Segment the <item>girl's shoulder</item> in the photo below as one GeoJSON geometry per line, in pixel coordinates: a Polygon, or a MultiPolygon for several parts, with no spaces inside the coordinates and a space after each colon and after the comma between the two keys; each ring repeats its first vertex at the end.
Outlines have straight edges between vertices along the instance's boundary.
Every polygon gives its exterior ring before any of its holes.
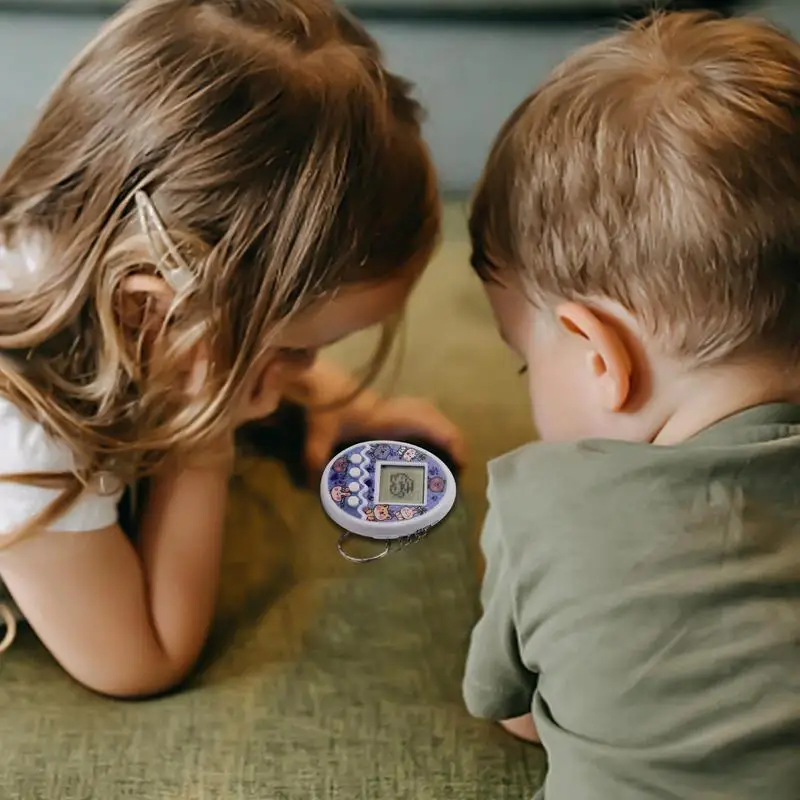
{"type": "MultiPolygon", "coordinates": [[[[51,435],[41,423],[33,419],[9,399],[0,396],[0,548],[4,536],[12,535],[41,514],[46,512],[64,491],[56,487],[12,479],[27,474],[50,474],[57,476],[75,472],[76,459],[67,445],[51,435]]],[[[76,501],[62,514],[47,525],[49,530],[74,532],[100,530],[115,524],[118,518],[117,507],[122,491],[101,494],[87,487],[76,501]]]]}
{"type": "Polygon", "coordinates": [[[71,472],[75,471],[75,459],[69,448],[50,434],[43,425],[30,417],[8,398],[0,396],[0,476],[19,473],[42,472],[54,473],[71,472]]]}

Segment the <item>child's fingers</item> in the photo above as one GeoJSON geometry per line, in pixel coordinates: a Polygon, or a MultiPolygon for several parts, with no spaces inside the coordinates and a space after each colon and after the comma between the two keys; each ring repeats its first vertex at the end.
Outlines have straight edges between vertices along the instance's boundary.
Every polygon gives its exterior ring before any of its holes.
{"type": "Polygon", "coordinates": [[[307,467],[312,474],[322,471],[332,456],[334,448],[345,438],[388,438],[411,441],[422,438],[446,451],[460,467],[467,462],[467,447],[460,429],[443,414],[428,402],[415,398],[398,398],[382,402],[370,413],[361,418],[355,418],[342,411],[335,411],[309,414],[307,420],[307,432],[305,455],[307,467]]]}
{"type": "Polygon", "coordinates": [[[460,429],[451,421],[442,414],[438,414],[437,420],[431,420],[431,438],[440,443],[445,450],[449,453],[459,466],[464,466],[468,459],[468,451],[465,439],[460,429]]]}
{"type": "Polygon", "coordinates": [[[463,466],[467,459],[467,447],[462,433],[456,425],[430,403],[414,398],[399,398],[388,402],[374,423],[387,433],[393,432],[397,435],[402,434],[409,438],[423,437],[446,450],[459,465],[463,466]]]}

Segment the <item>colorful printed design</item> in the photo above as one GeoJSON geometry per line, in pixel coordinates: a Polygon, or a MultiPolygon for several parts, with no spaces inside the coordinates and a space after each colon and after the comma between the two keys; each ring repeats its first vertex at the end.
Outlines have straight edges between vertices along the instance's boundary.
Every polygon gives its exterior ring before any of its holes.
{"type": "Polygon", "coordinates": [[[380,444],[374,447],[373,454],[374,458],[378,460],[388,460],[392,454],[392,449],[389,445],[385,444],[380,444]]]}
{"type": "Polygon", "coordinates": [[[379,505],[367,507],[364,511],[365,518],[370,521],[385,521],[391,518],[390,506],[383,504],[379,504],[379,505]]]}
{"type": "Polygon", "coordinates": [[[410,462],[415,461],[425,461],[426,459],[425,455],[420,453],[416,448],[402,446],[397,449],[397,455],[404,461],[410,462]]]}
{"type": "MultiPolygon", "coordinates": [[[[414,447],[377,441],[354,446],[337,458],[328,473],[328,490],[333,501],[347,514],[355,518],[379,523],[401,521],[423,516],[442,500],[447,484],[438,461],[414,447]],[[376,503],[378,467],[380,463],[400,464],[410,462],[427,466],[427,493],[425,506],[412,506],[401,503],[395,505],[376,503]],[[348,473],[355,465],[362,472],[356,479],[348,473]],[[354,508],[348,501],[355,495],[361,501],[354,508]],[[350,485],[355,482],[359,483],[360,491],[351,490],[350,485]],[[352,456],[358,456],[356,463],[351,461],[352,456]]],[[[395,480],[402,480],[401,476],[395,476],[395,480]]]]}
{"type": "Polygon", "coordinates": [[[437,475],[429,478],[428,487],[430,492],[437,494],[443,493],[446,487],[446,482],[444,478],[437,475]]]}
{"type": "Polygon", "coordinates": [[[351,493],[348,488],[340,485],[334,485],[330,491],[331,497],[337,504],[342,505],[346,499],[351,493]]]}

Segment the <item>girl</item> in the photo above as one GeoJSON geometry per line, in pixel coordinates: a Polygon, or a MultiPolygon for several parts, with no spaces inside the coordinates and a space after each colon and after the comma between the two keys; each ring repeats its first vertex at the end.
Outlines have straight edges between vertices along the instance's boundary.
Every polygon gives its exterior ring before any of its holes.
{"type": "MultiPolygon", "coordinates": [[[[433,249],[438,230],[438,207],[431,165],[420,137],[417,108],[404,82],[385,69],[374,41],[344,12],[326,0],[134,0],[82,53],[58,86],[36,127],[0,181],[0,576],[29,622],[65,670],[88,687],[113,696],[147,696],[179,683],[199,656],[213,612],[235,428],[271,414],[282,395],[315,403],[340,398],[354,387],[329,367],[311,367],[318,349],[355,331],[389,319],[400,311],[433,249]],[[120,530],[116,509],[123,489],[145,475],[151,479],[134,545],[120,530]]],[[[342,425],[395,428],[413,422],[417,432],[458,451],[458,433],[433,410],[417,401],[383,402],[366,392],[342,412],[319,415],[308,448],[317,462],[326,456],[342,425]]]]}

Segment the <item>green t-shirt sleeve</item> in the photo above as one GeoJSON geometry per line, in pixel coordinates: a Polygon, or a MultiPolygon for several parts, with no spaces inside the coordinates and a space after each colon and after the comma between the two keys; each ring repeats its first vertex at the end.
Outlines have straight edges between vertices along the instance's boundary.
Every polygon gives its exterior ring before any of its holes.
{"type": "Polygon", "coordinates": [[[515,718],[530,712],[536,685],[536,675],[525,668],[521,660],[512,602],[512,584],[502,540],[498,515],[491,508],[485,522],[481,541],[486,563],[486,569],[481,595],[483,613],[472,634],[467,660],[463,689],[467,708],[473,716],[497,721],[515,718]]]}

